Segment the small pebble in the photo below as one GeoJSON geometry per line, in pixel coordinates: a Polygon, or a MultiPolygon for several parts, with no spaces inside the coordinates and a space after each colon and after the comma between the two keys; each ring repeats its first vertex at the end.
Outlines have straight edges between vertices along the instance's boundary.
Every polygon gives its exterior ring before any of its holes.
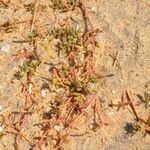
{"type": "Polygon", "coordinates": [[[91,10],[92,12],[96,13],[97,11],[97,7],[92,7],[91,10]]]}
{"type": "Polygon", "coordinates": [[[2,105],[0,105],[0,111],[2,111],[2,105]]]}
{"type": "Polygon", "coordinates": [[[44,97],[47,95],[47,90],[46,89],[42,89],[41,92],[41,96],[44,97]]]}
{"type": "Polygon", "coordinates": [[[28,88],[30,95],[32,92],[32,90],[33,84],[30,83],[29,86],[29,90],[28,88]]]}
{"type": "Polygon", "coordinates": [[[0,132],[1,134],[4,130],[4,126],[0,126],[0,132]]]}
{"type": "Polygon", "coordinates": [[[117,98],[115,98],[111,100],[111,105],[115,107],[118,107],[120,105],[121,101],[121,99],[117,98]]]}
{"type": "Polygon", "coordinates": [[[58,125],[56,125],[55,124],[54,129],[59,132],[63,131],[64,127],[64,125],[62,124],[58,125]]]}
{"type": "Polygon", "coordinates": [[[1,47],[1,51],[5,53],[9,53],[11,48],[10,44],[3,44],[1,47]]]}

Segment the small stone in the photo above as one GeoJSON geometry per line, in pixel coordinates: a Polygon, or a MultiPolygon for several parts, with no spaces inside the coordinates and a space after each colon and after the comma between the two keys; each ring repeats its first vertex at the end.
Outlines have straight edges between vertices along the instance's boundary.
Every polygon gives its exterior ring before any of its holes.
{"type": "Polygon", "coordinates": [[[46,107],[45,110],[46,113],[50,112],[51,108],[50,110],[50,107],[46,107]]]}
{"type": "Polygon", "coordinates": [[[0,111],[2,111],[2,105],[0,105],[0,111]]]}
{"type": "Polygon", "coordinates": [[[121,99],[117,98],[115,98],[111,100],[111,105],[117,107],[121,104],[121,99]]]}
{"type": "Polygon", "coordinates": [[[12,47],[8,44],[3,44],[1,48],[1,51],[5,53],[9,53],[11,48],[12,47]]]}
{"type": "Polygon", "coordinates": [[[4,126],[0,126],[0,132],[1,134],[4,130],[4,126]]]}
{"type": "Polygon", "coordinates": [[[59,132],[63,131],[64,127],[64,125],[62,124],[58,125],[56,125],[55,124],[54,129],[59,132]]]}
{"type": "Polygon", "coordinates": [[[97,11],[97,7],[92,7],[91,10],[92,12],[96,13],[97,11]]]}
{"type": "Polygon", "coordinates": [[[41,92],[41,96],[44,97],[47,95],[47,90],[46,89],[42,89],[41,92]]]}
{"type": "Polygon", "coordinates": [[[77,31],[80,29],[79,24],[77,24],[75,30],[76,28],[76,32],[77,31]]]}
{"type": "Polygon", "coordinates": [[[29,90],[28,88],[30,95],[32,92],[32,90],[33,84],[29,83],[29,90]]]}

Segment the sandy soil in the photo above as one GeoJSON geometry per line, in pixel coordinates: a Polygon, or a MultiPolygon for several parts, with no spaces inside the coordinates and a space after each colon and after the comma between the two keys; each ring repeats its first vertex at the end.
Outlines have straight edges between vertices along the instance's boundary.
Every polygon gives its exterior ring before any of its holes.
{"type": "MultiPolygon", "coordinates": [[[[114,107],[110,107],[111,101],[116,99],[120,100],[123,91],[127,89],[132,91],[135,98],[136,103],[140,103],[135,107],[140,117],[145,117],[149,112],[149,107],[146,109],[144,104],[136,95],[144,96],[144,92],[150,93],[150,0],[97,0],[97,2],[90,0],[85,4],[88,9],[93,26],[100,31],[96,37],[100,47],[97,52],[98,53],[97,58],[97,71],[100,72],[103,77],[100,81],[99,86],[100,99],[103,111],[106,115],[109,121],[109,126],[103,126],[95,131],[90,130],[87,123],[81,124],[76,129],[68,131],[70,136],[67,137],[68,141],[62,144],[65,150],[127,150],[150,150],[150,138],[148,134],[145,137],[140,131],[134,134],[128,133],[130,129],[129,123],[134,123],[134,116],[130,109],[121,110],[117,111],[114,107]],[[114,65],[114,62],[117,55],[117,58],[114,65]]],[[[9,112],[20,110],[24,102],[24,97],[21,92],[22,88],[20,81],[14,79],[14,74],[23,62],[23,60],[16,60],[12,59],[13,55],[25,48],[32,52],[33,48],[29,43],[23,42],[24,38],[30,30],[30,24],[28,22],[19,24],[16,30],[9,33],[4,32],[4,30],[0,30],[0,105],[9,112]],[[4,47],[7,51],[3,50],[4,47]]],[[[84,23],[81,20],[79,12],[76,11],[64,13],[54,12],[49,6],[49,2],[45,0],[39,0],[39,9],[36,14],[35,25],[43,33],[49,30],[67,17],[72,17],[76,24],[82,27],[84,23]]],[[[2,24],[8,20],[15,18],[21,21],[24,20],[28,20],[32,18],[31,12],[28,12],[23,5],[31,3],[31,0],[10,0],[10,3],[5,7],[0,4],[0,24],[2,24]]],[[[44,108],[48,105],[49,99],[52,95],[48,92],[45,98],[41,97],[40,89],[45,82],[40,76],[48,76],[48,67],[44,62],[34,79],[37,93],[36,99],[36,103],[41,103],[44,108]]],[[[39,130],[33,125],[41,121],[41,111],[39,114],[35,113],[29,116],[29,119],[26,125],[25,130],[30,138],[39,130]]],[[[14,150],[14,135],[8,134],[3,137],[0,141],[0,150],[14,150]]],[[[40,46],[41,42],[47,42],[42,38],[38,43],[38,52],[45,63],[48,59],[49,59],[40,46]]],[[[24,147],[21,149],[26,150],[30,149],[29,145],[25,142],[23,142],[24,147]]],[[[89,116],[88,123],[93,117],[89,116]]]]}

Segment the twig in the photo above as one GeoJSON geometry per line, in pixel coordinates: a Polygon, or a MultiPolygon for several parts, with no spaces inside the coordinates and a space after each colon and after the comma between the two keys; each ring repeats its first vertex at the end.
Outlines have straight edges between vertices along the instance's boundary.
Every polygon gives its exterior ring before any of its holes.
{"type": "Polygon", "coordinates": [[[32,17],[32,20],[30,32],[32,32],[34,28],[34,25],[37,11],[38,5],[38,0],[35,0],[35,5],[32,17]]]}
{"type": "Polygon", "coordinates": [[[132,102],[132,99],[128,91],[126,89],[126,93],[127,99],[132,110],[134,115],[135,115],[137,121],[139,121],[139,117],[136,111],[132,102]]]}
{"type": "Polygon", "coordinates": [[[27,23],[33,21],[30,19],[26,19],[28,20],[16,21],[16,25],[17,24],[27,23]]]}
{"type": "Polygon", "coordinates": [[[45,142],[47,142],[43,140],[47,137],[47,133],[48,134],[50,129],[48,129],[50,128],[46,129],[46,132],[45,130],[42,136],[41,136],[39,141],[38,142],[32,149],[33,150],[38,150],[38,147],[44,143],[45,142]]]}
{"type": "Polygon", "coordinates": [[[109,124],[109,122],[106,118],[106,116],[104,119],[104,114],[102,112],[100,108],[100,102],[97,98],[95,102],[96,104],[97,102],[95,109],[95,114],[97,112],[98,117],[102,124],[107,125],[109,124]]]}
{"type": "MultiPolygon", "coordinates": [[[[73,123],[75,123],[76,120],[83,114],[90,104],[92,104],[92,102],[94,102],[96,98],[95,95],[93,99],[92,97],[92,101],[91,99],[87,104],[85,104],[81,111],[81,113],[76,116],[66,128],[70,127],[73,123]]],[[[73,126],[72,125],[72,127],[73,127],[73,126]]]]}
{"type": "Polygon", "coordinates": [[[113,66],[115,66],[119,56],[119,52],[117,52],[116,57],[114,59],[113,66]]]}

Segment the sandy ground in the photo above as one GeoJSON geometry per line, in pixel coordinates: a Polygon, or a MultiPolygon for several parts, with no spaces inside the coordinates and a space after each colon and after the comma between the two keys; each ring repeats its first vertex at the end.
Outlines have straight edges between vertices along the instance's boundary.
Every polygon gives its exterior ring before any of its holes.
{"type": "MultiPolygon", "coordinates": [[[[86,125],[81,125],[75,130],[70,130],[69,142],[63,144],[64,150],[127,150],[125,149],[134,150],[150,150],[150,139],[149,135],[143,136],[143,134],[139,132],[135,134],[127,134],[127,124],[134,123],[134,116],[129,109],[117,111],[115,108],[109,107],[109,105],[113,99],[120,99],[123,91],[127,89],[131,90],[134,94],[138,94],[144,97],[144,92],[150,93],[150,0],[100,0],[95,1],[91,0],[85,4],[89,10],[91,21],[93,24],[94,28],[101,30],[96,37],[100,46],[97,59],[99,60],[97,70],[104,76],[101,80],[99,84],[100,101],[104,112],[108,118],[109,122],[109,126],[103,126],[95,132],[91,131],[86,125]],[[115,56],[117,56],[117,59],[113,65],[115,56]],[[105,75],[110,75],[111,73],[113,76],[108,77],[105,75]],[[103,60],[102,58],[101,51],[103,52],[103,60]]],[[[29,43],[20,42],[18,41],[23,41],[25,34],[30,31],[30,26],[28,23],[19,24],[16,30],[6,34],[2,29],[0,32],[0,103],[4,110],[14,111],[19,109],[23,105],[24,99],[23,95],[21,92],[21,83],[17,80],[13,79],[15,73],[18,69],[19,65],[22,64],[22,60],[13,60],[12,56],[24,48],[28,49],[29,51],[33,49],[29,43]],[[2,47],[6,47],[7,44],[7,51],[3,51],[2,47]]],[[[27,20],[32,17],[31,13],[26,10],[23,5],[32,2],[28,0],[10,0],[10,4],[5,8],[0,4],[0,25],[9,19],[16,18],[19,20],[27,20]]],[[[49,30],[53,27],[56,21],[52,10],[49,6],[49,2],[42,0],[39,2],[40,8],[36,15],[37,16],[36,25],[42,32],[49,30]]],[[[10,135],[4,136],[0,142],[0,150],[14,150],[14,136],[10,135]]],[[[82,28],[82,23],[78,13],[72,12],[61,14],[56,11],[57,21],[61,21],[70,15],[82,28]]],[[[34,133],[33,124],[39,121],[37,115],[32,114],[26,127],[26,129],[31,137],[34,133]]],[[[140,101],[136,95],[135,100],[141,103],[136,108],[140,116],[145,117],[149,110],[149,106],[146,110],[144,104],[140,101]]],[[[36,86],[39,91],[44,81],[37,76],[35,78],[36,86]]],[[[37,102],[44,101],[42,105],[46,105],[50,94],[43,100],[40,96],[40,91],[37,97],[37,102]]],[[[39,46],[39,52],[46,62],[47,57],[39,46]]],[[[26,146],[22,150],[26,150],[30,149],[27,143],[22,143],[26,146]]],[[[46,64],[43,68],[47,70],[46,64]]]]}

